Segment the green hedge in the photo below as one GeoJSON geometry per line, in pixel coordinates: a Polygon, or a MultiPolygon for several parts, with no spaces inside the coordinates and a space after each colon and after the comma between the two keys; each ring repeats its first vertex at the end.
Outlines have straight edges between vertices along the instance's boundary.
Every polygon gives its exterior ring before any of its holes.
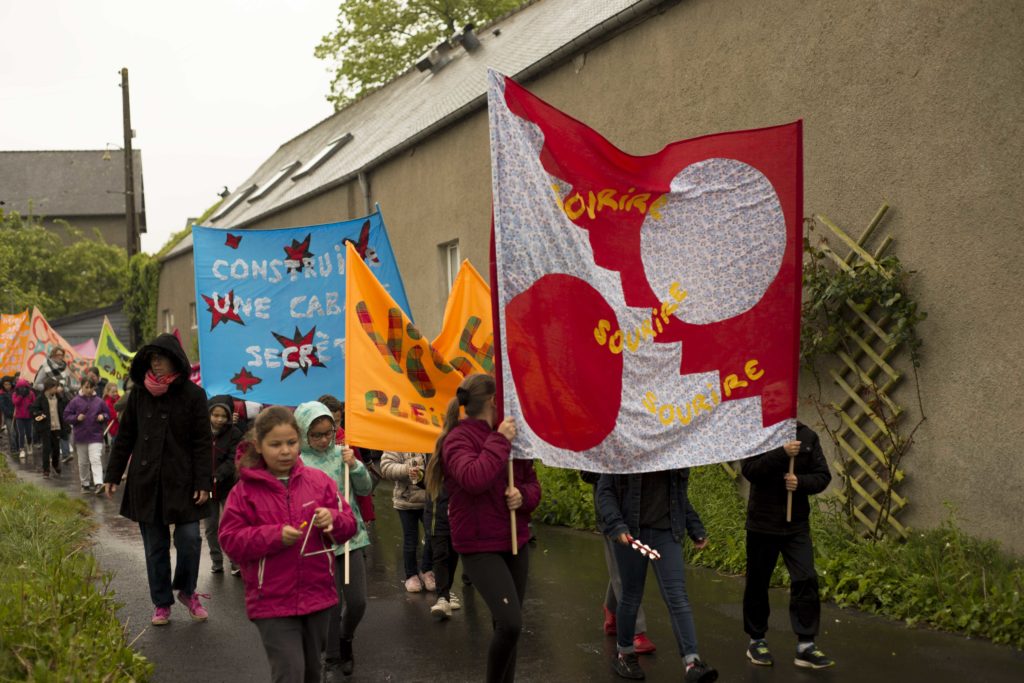
{"type": "MultiPolygon", "coordinates": [[[[1024,564],[1003,552],[997,543],[971,538],[958,528],[952,516],[941,528],[913,534],[906,542],[886,539],[873,543],[856,536],[843,522],[842,512],[825,498],[812,514],[812,529],[822,597],[844,607],[852,607],[905,621],[909,625],[925,625],[1024,648],[1024,564]]],[[[688,562],[739,577],[745,573],[745,502],[734,482],[719,465],[693,469],[689,489],[690,499],[708,530],[709,545],[698,553],[687,543],[686,552],[688,562]]],[[[594,528],[592,490],[575,472],[536,465],[543,490],[542,502],[535,515],[543,522],[590,530],[594,528]]],[[[773,585],[787,585],[788,577],[781,561],[773,574],[773,585]]]]}
{"type": "Polygon", "coordinates": [[[144,681],[152,677],[153,665],[127,645],[125,631],[117,619],[114,599],[109,587],[109,576],[100,572],[89,550],[89,532],[93,526],[84,503],[34,486],[17,482],[0,455],[0,628],[0,680],[62,681],[67,680],[144,681]]]}

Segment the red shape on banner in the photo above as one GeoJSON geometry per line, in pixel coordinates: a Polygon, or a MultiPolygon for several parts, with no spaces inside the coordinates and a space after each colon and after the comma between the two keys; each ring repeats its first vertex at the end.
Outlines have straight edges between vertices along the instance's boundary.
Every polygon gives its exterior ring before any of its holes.
{"type": "Polygon", "coordinates": [[[593,338],[594,320],[607,319],[617,330],[618,322],[614,311],[597,290],[584,280],[564,274],[545,275],[510,301],[505,310],[508,360],[526,422],[537,435],[554,446],[578,452],[587,450],[601,443],[615,427],[621,405],[623,360],[621,354],[614,354],[596,343],[579,343],[580,339],[593,338]]]}

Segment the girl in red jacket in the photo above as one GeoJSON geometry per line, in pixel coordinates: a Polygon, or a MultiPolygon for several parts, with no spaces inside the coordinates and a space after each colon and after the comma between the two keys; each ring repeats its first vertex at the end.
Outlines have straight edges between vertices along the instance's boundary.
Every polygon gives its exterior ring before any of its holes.
{"type": "Polygon", "coordinates": [[[507,417],[496,429],[495,379],[490,375],[474,374],[464,379],[448,407],[443,430],[428,465],[427,486],[432,497],[436,497],[443,482],[449,493],[449,522],[453,548],[462,556],[465,568],[478,592],[490,608],[495,627],[488,653],[486,680],[491,683],[514,681],[516,646],[522,626],[521,608],[523,603],[528,572],[529,518],[540,501],[541,491],[531,460],[513,460],[514,484],[510,486],[508,474],[512,440],[516,432],[514,421],[507,417]],[[518,553],[513,555],[510,511],[515,511],[518,553]],[[461,407],[465,409],[466,419],[459,420],[461,407]]]}
{"type": "Polygon", "coordinates": [[[305,467],[299,457],[300,445],[299,430],[291,411],[276,405],[260,412],[250,435],[250,448],[240,461],[239,480],[229,494],[220,523],[219,540],[224,552],[240,564],[246,589],[246,613],[258,628],[275,681],[320,682],[320,656],[326,637],[330,608],[336,604],[334,545],[343,543],[356,533],[356,522],[348,504],[339,498],[336,482],[321,471],[305,467]]]}

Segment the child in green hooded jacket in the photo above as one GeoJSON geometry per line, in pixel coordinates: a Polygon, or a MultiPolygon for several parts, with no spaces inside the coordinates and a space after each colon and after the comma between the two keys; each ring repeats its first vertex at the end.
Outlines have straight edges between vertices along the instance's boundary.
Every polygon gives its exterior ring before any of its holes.
{"type": "Polygon", "coordinates": [[[330,410],[321,402],[311,401],[299,405],[295,411],[295,418],[299,426],[302,462],[306,465],[322,471],[336,480],[341,496],[345,492],[344,465],[348,464],[350,483],[348,501],[357,522],[357,533],[350,539],[348,563],[349,583],[344,583],[345,569],[344,546],[340,546],[336,552],[338,561],[335,579],[339,602],[330,616],[326,645],[325,673],[327,683],[342,680],[341,675],[350,676],[354,669],[353,640],[355,631],[365,612],[367,601],[367,590],[364,549],[371,542],[354,496],[370,494],[372,487],[372,479],[365,465],[356,458],[352,449],[345,445],[335,445],[336,425],[330,410]]]}

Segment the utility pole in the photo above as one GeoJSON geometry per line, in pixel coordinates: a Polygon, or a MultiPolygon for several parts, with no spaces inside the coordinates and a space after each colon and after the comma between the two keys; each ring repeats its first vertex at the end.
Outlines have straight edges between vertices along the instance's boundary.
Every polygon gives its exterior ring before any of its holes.
{"type": "Polygon", "coordinates": [[[123,111],[124,156],[125,180],[125,209],[127,224],[126,252],[129,259],[134,255],[137,236],[135,204],[132,141],[133,133],[130,120],[130,107],[128,69],[123,67],[120,72],[121,80],[123,111]]]}

